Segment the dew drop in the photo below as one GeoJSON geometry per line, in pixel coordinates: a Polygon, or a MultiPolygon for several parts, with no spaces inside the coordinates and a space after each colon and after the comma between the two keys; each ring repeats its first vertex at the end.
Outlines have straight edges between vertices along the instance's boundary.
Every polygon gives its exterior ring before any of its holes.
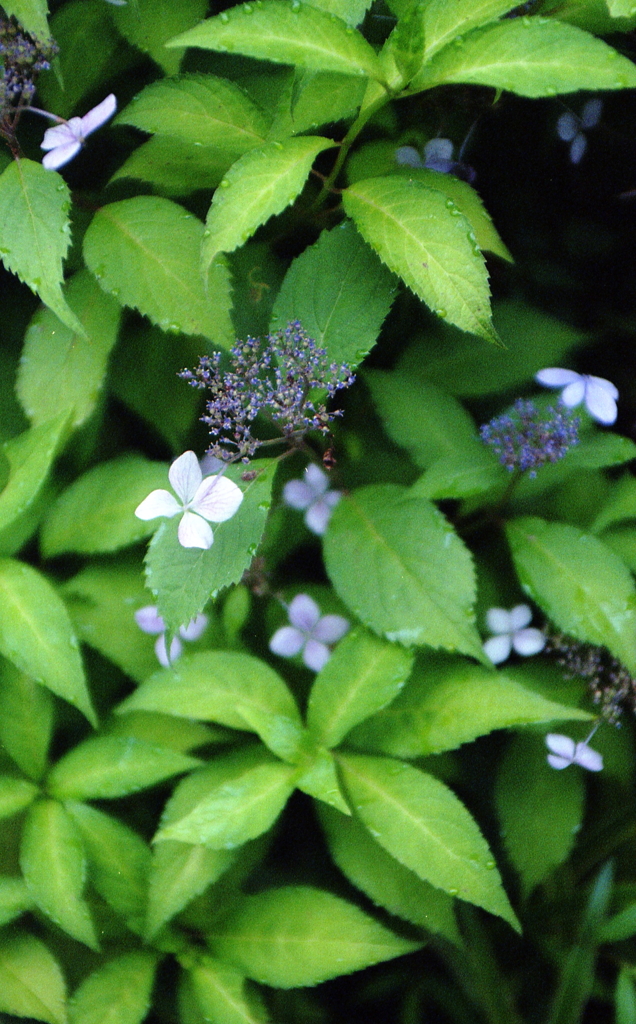
{"type": "Polygon", "coordinates": [[[169,323],[167,327],[167,331],[171,333],[181,333],[182,329],[180,325],[175,323],[169,323]]]}
{"type": "Polygon", "coordinates": [[[492,870],[496,868],[496,864],[494,860],[488,860],[485,865],[488,870],[492,870]]]}
{"type": "Polygon", "coordinates": [[[224,11],[219,14],[219,20],[224,24],[226,24],[230,21],[228,13],[224,11]]]}
{"type": "Polygon", "coordinates": [[[447,198],[445,202],[446,207],[449,209],[454,209],[455,205],[452,199],[448,198],[447,198]]]}
{"type": "Polygon", "coordinates": [[[453,896],[457,896],[459,891],[457,888],[450,888],[447,890],[449,895],[453,896]]]}
{"type": "Polygon", "coordinates": [[[64,192],[66,188],[67,187],[63,184],[60,184],[56,186],[56,190],[59,192],[64,192]]]}
{"type": "Polygon", "coordinates": [[[273,148],[277,149],[278,150],[283,150],[283,145],[280,141],[277,141],[273,142],[273,148]]]}
{"type": "Polygon", "coordinates": [[[193,145],[196,147],[202,147],[203,145],[203,143],[199,141],[194,141],[193,145]]]}
{"type": "Polygon", "coordinates": [[[266,501],[262,501],[264,502],[259,503],[258,508],[261,511],[268,512],[270,507],[270,503],[266,501]]]}
{"type": "Polygon", "coordinates": [[[443,319],[447,317],[448,314],[446,309],[442,308],[438,308],[434,310],[434,311],[437,316],[443,319]]]}
{"type": "Polygon", "coordinates": [[[224,188],[228,188],[230,184],[230,183],[227,179],[223,179],[220,183],[219,187],[224,188]]]}
{"type": "Polygon", "coordinates": [[[248,547],[247,553],[250,558],[254,557],[256,553],[257,549],[257,544],[253,544],[248,547]]]}
{"type": "Polygon", "coordinates": [[[211,236],[211,232],[210,229],[205,229],[203,233],[203,237],[206,238],[210,237],[211,236]]]}
{"type": "Polygon", "coordinates": [[[0,254],[2,255],[6,255],[10,254],[10,249],[2,247],[0,247],[0,254]]]}
{"type": "Polygon", "coordinates": [[[293,0],[291,7],[292,12],[297,13],[300,11],[301,7],[301,3],[297,0],[293,0]]]}
{"type": "Polygon", "coordinates": [[[118,288],[112,288],[111,290],[111,294],[112,296],[117,298],[120,294],[120,289],[118,288]]]}
{"type": "Polygon", "coordinates": [[[253,7],[250,3],[245,3],[243,6],[243,12],[248,15],[252,13],[253,13],[253,7]]]}

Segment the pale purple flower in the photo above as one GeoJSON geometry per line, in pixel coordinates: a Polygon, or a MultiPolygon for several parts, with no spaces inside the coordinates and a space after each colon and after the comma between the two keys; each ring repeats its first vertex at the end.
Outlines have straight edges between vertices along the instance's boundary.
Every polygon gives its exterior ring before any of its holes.
{"type": "Polygon", "coordinates": [[[494,664],[499,664],[508,658],[512,650],[523,656],[529,656],[539,653],[545,645],[546,639],[540,629],[528,627],[533,615],[527,604],[521,604],[514,607],[509,611],[502,608],[491,608],[487,613],[486,620],[489,630],[495,635],[484,643],[483,650],[494,664]]]}
{"type": "Polygon", "coordinates": [[[179,628],[179,636],[175,636],[172,640],[169,653],[166,648],[166,625],[156,606],[146,606],[135,612],[134,617],[137,624],[145,633],[152,635],[158,634],[154,649],[159,662],[163,667],[169,667],[182,653],[182,646],[181,639],[188,641],[194,641],[201,636],[208,624],[208,617],[204,614],[199,614],[187,624],[179,628]]]}
{"type": "Polygon", "coordinates": [[[613,424],[617,417],[617,407],[618,391],[614,384],[606,379],[561,368],[547,368],[538,372],[535,377],[536,381],[546,387],[563,389],[560,398],[561,402],[569,408],[573,408],[583,402],[589,414],[600,423],[607,425],[613,424]]]}
{"type": "Polygon", "coordinates": [[[99,104],[82,117],[75,117],[47,129],[40,147],[48,151],[41,162],[46,169],[57,170],[72,160],[80,150],[87,137],[105,123],[115,112],[117,105],[116,96],[111,93],[99,104]]]}
{"type": "Polygon", "coordinates": [[[152,491],[135,510],[135,515],[142,520],[149,520],[159,517],[171,517],[183,513],[178,529],[178,540],[183,547],[209,549],[213,542],[213,534],[209,522],[219,523],[230,519],[237,511],[243,499],[243,494],[237,485],[220,474],[203,478],[199,463],[193,451],[186,451],[172,463],[169,472],[169,480],[179,500],[163,488],[152,491]]]}
{"type": "Polygon", "coordinates": [[[334,508],[342,496],[342,492],[329,489],[329,480],[326,474],[316,465],[312,463],[305,469],[304,478],[288,481],[283,490],[283,500],[289,506],[297,510],[305,511],[304,521],[307,527],[314,533],[320,536],[325,533],[334,508]]]}
{"type": "Polygon", "coordinates": [[[577,165],[582,158],[587,148],[587,139],[584,131],[597,126],[601,116],[603,105],[603,101],[599,98],[593,98],[584,103],[580,117],[569,111],[561,114],[557,121],[556,130],[559,137],[565,142],[570,142],[570,162],[577,165]]]}
{"type": "Polygon", "coordinates": [[[314,671],[319,672],[330,658],[331,652],[328,645],[334,644],[346,634],[351,625],[344,617],[333,614],[321,616],[320,609],[314,600],[306,594],[297,594],[287,608],[290,625],[279,628],[271,638],[269,646],[272,652],[283,657],[293,657],[301,653],[305,665],[314,671]]]}
{"type": "Polygon", "coordinates": [[[553,733],[547,734],[545,738],[546,744],[551,753],[547,754],[547,761],[552,768],[561,770],[572,764],[576,764],[583,768],[595,772],[603,769],[603,759],[602,755],[588,746],[588,742],[594,732],[584,741],[576,742],[566,735],[553,733]]]}

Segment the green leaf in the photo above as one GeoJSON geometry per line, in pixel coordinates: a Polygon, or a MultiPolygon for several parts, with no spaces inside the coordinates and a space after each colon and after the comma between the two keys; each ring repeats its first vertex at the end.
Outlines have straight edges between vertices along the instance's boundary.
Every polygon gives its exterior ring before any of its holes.
{"type": "Polygon", "coordinates": [[[622,941],[632,937],[636,932],[636,903],[630,903],[607,919],[600,929],[598,937],[601,943],[622,941]]]}
{"type": "Polygon", "coordinates": [[[505,20],[473,32],[437,53],[410,83],[408,91],[417,91],[451,83],[486,85],[533,98],[583,90],[606,90],[636,87],[636,69],[632,63],[611,47],[583,30],[556,20],[537,17],[522,17],[505,20]]]}
{"type": "Polygon", "coordinates": [[[636,3],[632,0],[606,0],[607,7],[611,16],[614,18],[625,17],[630,17],[636,13],[636,3]]]}
{"type": "Polygon", "coordinates": [[[332,754],[324,748],[317,748],[307,766],[303,766],[301,773],[296,778],[296,787],[311,796],[335,808],[344,815],[350,815],[350,810],[342,793],[338,777],[335,761],[332,754]]]}
{"type": "Polygon", "coordinates": [[[4,611],[0,619],[0,652],[22,671],[76,707],[95,725],[95,717],[85,680],[77,643],[68,614],[60,598],[49,582],[36,570],[25,564],[9,559],[0,559],[0,598],[4,611]]]}
{"type": "Polygon", "coordinates": [[[255,732],[269,750],[288,763],[297,764],[303,757],[303,741],[305,737],[305,731],[299,723],[295,712],[292,717],[283,715],[257,706],[250,702],[243,705],[239,700],[236,706],[236,711],[244,720],[247,727],[255,732]]]}
{"type": "Polygon", "coordinates": [[[46,170],[41,164],[25,159],[16,159],[0,174],[0,257],[6,269],[15,274],[72,330],[82,333],[83,328],[66,302],[60,287],[63,277],[62,264],[70,242],[70,230],[68,214],[70,206],[70,192],[62,177],[55,171],[46,170]]]}
{"type": "MultiPolygon", "coordinates": [[[[0,926],[4,926],[25,912],[33,910],[35,906],[24,881],[21,877],[13,877],[1,876],[0,881],[0,926]]],[[[2,969],[0,965],[0,978],[2,974],[2,969]]]]}
{"type": "Polygon", "coordinates": [[[146,843],[125,824],[96,809],[85,804],[67,801],[66,808],[81,833],[89,865],[89,878],[94,888],[134,931],[141,933],[145,915],[150,865],[150,851],[146,843]]]}
{"type": "Polygon", "coordinates": [[[294,789],[294,768],[284,764],[270,756],[264,748],[256,746],[217,757],[207,766],[183,781],[176,789],[166,808],[166,815],[154,840],[172,839],[186,843],[203,844],[217,850],[227,850],[238,846],[268,830],[276,820],[294,789]]]}
{"type": "Polygon", "coordinates": [[[617,556],[597,538],[574,527],[559,523],[549,523],[537,517],[515,519],[507,525],[507,534],[513,559],[523,589],[539,606],[558,628],[579,640],[606,647],[632,673],[636,672],[636,590],[630,573],[617,556]]]}
{"type": "Polygon", "coordinates": [[[33,783],[6,775],[0,775],[0,819],[13,816],[28,807],[38,795],[39,789],[33,783]]]}
{"type": "Polygon", "coordinates": [[[395,296],[395,280],[365,243],[349,221],[329,231],[324,231],[316,243],[308,248],[292,262],[277,297],[272,314],[272,327],[283,325],[298,319],[310,336],[327,351],[330,360],[358,365],[375,344],[383,322],[389,311],[395,296]]]}
{"type": "Polygon", "coordinates": [[[85,978],[69,1002],[69,1024],[139,1024],[145,1019],[151,1004],[151,993],[157,961],[156,955],[149,951],[136,951],[123,954],[105,963],[85,978]]]}
{"type": "Polygon", "coordinates": [[[604,544],[617,554],[618,556],[633,573],[636,573],[636,531],[632,525],[626,526],[616,527],[607,531],[602,534],[601,539],[604,544]]]}
{"type": "Polygon", "coordinates": [[[58,962],[40,940],[26,933],[15,931],[4,931],[0,937],[0,1011],[23,1017],[33,1017],[48,1024],[67,1024],[64,978],[58,962]]]}
{"type": "Polygon", "coordinates": [[[47,791],[59,799],[106,799],[123,796],[152,786],[166,779],[199,766],[202,761],[188,755],[126,736],[100,736],[90,738],[74,747],[52,768],[47,779],[47,791]]]}
{"type": "Polygon", "coordinates": [[[220,150],[215,146],[186,143],[172,136],[156,135],[134,150],[125,162],[112,176],[111,182],[123,178],[139,179],[152,185],[158,193],[170,196],[184,196],[194,191],[215,189],[235,161],[237,155],[229,151],[220,150]]]}
{"type": "Polygon", "coordinates": [[[484,450],[482,443],[477,440],[477,430],[473,421],[462,405],[447,393],[406,368],[397,368],[390,372],[374,370],[364,372],[364,377],[369,385],[375,406],[391,439],[407,450],[416,464],[425,470],[441,458],[465,455],[472,459],[484,450]]]}
{"type": "MultiPolygon", "coordinates": [[[[245,153],[230,169],[215,193],[207,216],[201,251],[202,269],[206,275],[218,254],[232,251],[247,240],[261,224],[287,207],[301,193],[316,156],[334,145],[332,141],[321,137],[304,136],[271,143],[245,153]]],[[[268,0],[276,4],[280,0],[268,0]]]]}
{"type": "Polygon", "coordinates": [[[194,720],[176,719],[172,716],[151,712],[139,711],[111,718],[108,723],[108,731],[111,735],[128,736],[161,746],[184,752],[200,746],[228,742],[228,732],[221,728],[214,729],[194,720]]]}
{"type": "Polygon", "coordinates": [[[280,139],[322,126],[354,117],[362,102],[368,84],[365,79],[337,73],[296,68],[282,92],[275,113],[275,117],[268,134],[271,140],[280,139]]]}
{"type": "Polygon", "coordinates": [[[356,728],[350,737],[355,746],[404,758],[413,758],[456,748],[496,729],[517,727],[522,725],[563,720],[588,720],[592,717],[587,712],[560,703],[522,684],[503,670],[489,670],[456,657],[429,655],[420,659],[411,678],[402,692],[390,706],[356,728]]]}
{"type": "Polygon", "coordinates": [[[547,764],[544,738],[522,734],[515,737],[507,749],[498,771],[495,792],[495,804],[499,819],[501,835],[509,858],[520,876],[526,895],[554,869],[564,862],[570,853],[582,824],[584,805],[584,781],[581,772],[556,772],[547,764]]]}
{"type": "Polygon", "coordinates": [[[74,938],[95,950],[99,947],[87,905],[82,896],[86,870],[86,860],[81,835],[69,813],[56,800],[44,799],[34,803],[27,813],[20,850],[20,865],[27,886],[38,907],[61,928],[74,938]]]}
{"type": "Polygon", "coordinates": [[[157,659],[154,650],[154,639],[142,632],[134,618],[134,611],[149,603],[149,596],[144,587],[139,562],[119,561],[114,564],[91,564],[64,584],[61,591],[78,637],[85,643],[97,650],[135,680],[140,682],[157,670],[157,659]]]}
{"type": "Polygon", "coordinates": [[[13,15],[22,26],[31,34],[41,41],[49,40],[51,35],[47,22],[48,12],[48,5],[47,0],[8,0],[2,5],[7,15],[13,15]]]}
{"type": "Polygon", "coordinates": [[[386,484],[363,488],[342,499],[336,507],[324,540],[324,556],[328,574],[339,596],[363,623],[388,639],[408,646],[421,644],[461,651],[483,661],[482,644],[474,625],[472,607],[475,596],[475,579],[470,553],[439,511],[424,499],[412,498],[407,488],[386,484]],[[350,573],[352,563],[365,568],[361,573],[350,573]]]}
{"type": "Polygon", "coordinates": [[[259,7],[241,5],[207,20],[169,42],[168,46],[177,47],[187,46],[241,54],[275,62],[353,75],[364,75],[382,81],[383,75],[378,58],[369,43],[356,31],[351,29],[340,19],[306,4],[291,5],[283,0],[263,0],[259,7]]]}
{"type": "Polygon", "coordinates": [[[381,925],[354,905],[330,893],[305,886],[286,886],[243,898],[233,913],[206,936],[214,954],[257,981],[280,989],[311,985],[394,958],[419,948],[420,943],[401,938],[381,925]]]}
{"type": "Polygon", "coordinates": [[[397,173],[411,180],[417,181],[431,188],[435,188],[452,200],[471,225],[479,248],[494,253],[506,261],[513,262],[513,257],[499,235],[478,193],[466,182],[452,175],[425,168],[397,167],[397,173]]]}
{"type": "Polygon", "coordinates": [[[0,666],[0,742],[7,752],[24,773],[37,781],[41,778],[46,769],[53,722],[53,700],[49,691],[35,682],[31,677],[15,668],[10,662],[3,660],[0,666]]]}
{"type": "Polygon", "coordinates": [[[330,851],[336,864],[349,880],[376,904],[430,932],[441,935],[457,945],[462,945],[454,914],[452,897],[421,879],[384,850],[355,818],[341,815],[324,806],[320,811],[320,819],[327,836],[330,851]]]}
{"type": "Polygon", "coordinates": [[[176,138],[186,143],[213,146],[217,149],[230,151],[236,158],[246,151],[264,144],[269,126],[268,122],[261,110],[252,102],[245,92],[232,82],[212,75],[184,75],[177,79],[157,81],[143,89],[116,118],[116,123],[129,124],[143,131],[176,138]]]}
{"type": "Polygon", "coordinates": [[[53,557],[65,552],[72,552],[84,554],[109,553],[138,542],[147,536],[153,527],[135,517],[134,510],[153,489],[166,487],[168,466],[164,463],[151,462],[138,454],[126,454],[109,461],[99,463],[73,482],[57,499],[44,522],[41,537],[41,544],[44,557],[53,557]]]}
{"type": "Polygon", "coordinates": [[[363,237],[394,272],[439,316],[462,329],[494,342],[499,341],[490,321],[489,285],[485,263],[470,223],[451,199],[440,192],[398,174],[356,182],[343,192],[344,207],[363,237]]]}
{"type": "Polygon", "coordinates": [[[37,311],[26,332],[17,383],[17,394],[23,408],[33,425],[37,426],[63,413],[72,414],[71,426],[76,429],[87,420],[95,408],[104,382],[109,354],[117,339],[121,312],[118,303],[104,293],[86,271],[79,271],[64,290],[69,306],[83,327],[82,333],[73,330],[60,321],[55,313],[48,309],[37,311]]]}
{"type": "Polygon", "coordinates": [[[249,988],[249,984],[241,973],[226,965],[206,956],[189,971],[189,976],[197,1003],[206,1021],[213,1021],[217,1024],[263,1024],[268,1019],[265,1009],[257,993],[249,988]]]}
{"type": "Polygon", "coordinates": [[[636,519],[636,481],[631,473],[627,473],[613,483],[608,500],[595,518],[590,527],[590,532],[596,534],[621,521],[631,519],[636,519]]]}
{"type": "Polygon", "coordinates": [[[435,500],[450,498],[454,499],[475,496],[498,487],[502,491],[509,482],[509,478],[503,467],[493,457],[493,453],[485,448],[481,449],[474,444],[469,450],[440,457],[432,463],[426,471],[411,487],[411,493],[415,496],[435,500]]]}
{"type": "Polygon", "coordinates": [[[617,981],[615,994],[616,1024],[634,1024],[636,1021],[636,992],[633,971],[623,965],[620,970],[617,981]]]}
{"type": "Polygon", "coordinates": [[[319,742],[328,747],[337,746],[353,727],[391,702],[403,687],[411,672],[413,659],[406,651],[357,628],[348,634],[336,648],[328,662],[317,676],[310,693],[307,714],[308,726],[319,742]]]}
{"type": "Polygon", "coordinates": [[[401,863],[426,881],[452,895],[477,905],[501,917],[519,931],[519,924],[502,887],[498,871],[487,844],[471,815],[450,789],[437,779],[403,763],[389,759],[346,755],[339,755],[338,760],[346,791],[357,814],[379,844],[401,863]]]}
{"type": "Polygon", "coordinates": [[[132,44],[148,54],[159,64],[166,74],[175,74],[178,70],[182,55],[171,53],[166,49],[165,44],[175,33],[182,32],[197,24],[207,13],[207,0],[179,0],[178,4],[170,0],[133,0],[125,6],[115,7],[111,12],[119,32],[132,44]]]}
{"type": "Polygon", "coordinates": [[[169,332],[202,335],[221,347],[229,347],[234,340],[229,315],[230,303],[230,285],[227,267],[218,261],[209,277],[207,292],[198,273],[199,253],[204,231],[202,223],[181,206],[161,197],[139,196],[102,206],[90,224],[84,239],[84,259],[104,290],[126,305],[137,309],[159,327],[169,332]]]}
{"type": "Polygon", "coordinates": [[[201,844],[191,844],[175,841],[166,840],[154,846],[150,868],[148,901],[145,934],[147,941],[151,940],[166,922],[177,914],[195,897],[199,895],[222,875],[232,863],[235,855],[232,851],[211,849],[201,844]]]}
{"type": "Polygon", "coordinates": [[[5,442],[1,450],[9,464],[9,477],[5,487],[0,493],[0,547],[4,544],[10,545],[12,529],[22,522],[25,516],[34,506],[47,480],[54,459],[66,435],[68,415],[64,413],[5,442]]]}
{"type": "Polygon", "coordinates": [[[355,27],[363,20],[365,12],[371,5],[371,0],[311,0],[311,6],[339,17],[351,27],[355,27]]]}
{"type": "Polygon", "coordinates": [[[278,462],[274,460],[260,460],[250,463],[250,474],[255,473],[254,479],[244,482],[241,478],[245,467],[241,465],[230,467],[225,475],[242,488],[244,497],[237,513],[230,519],[215,526],[213,546],[206,550],[185,548],[177,541],[178,517],[163,523],[153,537],[146,556],[146,583],[156,598],[159,611],[169,628],[176,630],[199,613],[210,598],[229,585],[239,582],[256,552],[264,531],[271,500],[271,490],[278,462]]]}
{"type": "Polygon", "coordinates": [[[508,0],[455,0],[451,5],[444,0],[429,0],[423,4],[422,13],[426,60],[455,38],[466,33],[476,27],[497,19],[512,9],[516,5],[508,0]]]}
{"type": "Polygon", "coordinates": [[[119,714],[135,710],[157,711],[185,718],[195,718],[205,721],[214,721],[235,729],[246,730],[248,726],[242,714],[237,711],[238,706],[245,708],[251,704],[268,712],[300,722],[300,718],[294,698],[281,678],[267,663],[247,654],[220,650],[182,656],[173,668],[158,670],[115,710],[119,714]]]}

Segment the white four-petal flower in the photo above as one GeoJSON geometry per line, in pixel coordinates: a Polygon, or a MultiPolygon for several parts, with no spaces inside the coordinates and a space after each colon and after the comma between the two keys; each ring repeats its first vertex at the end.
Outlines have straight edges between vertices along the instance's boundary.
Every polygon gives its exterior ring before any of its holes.
{"type": "Polygon", "coordinates": [[[606,379],[561,368],[546,368],[537,373],[535,379],[545,387],[563,389],[560,398],[561,402],[571,409],[584,401],[587,410],[594,419],[606,425],[614,423],[617,416],[617,407],[618,391],[614,384],[606,379]]]}
{"type": "Polygon", "coordinates": [[[350,628],[350,624],[344,617],[332,614],[321,616],[320,609],[314,600],[306,594],[297,594],[287,608],[290,625],[279,628],[271,638],[269,646],[272,652],[284,657],[294,657],[302,652],[303,661],[306,666],[316,672],[320,671],[329,659],[331,652],[328,645],[335,643],[343,637],[350,628]]]}
{"type": "Polygon", "coordinates": [[[538,628],[527,628],[532,618],[532,612],[528,605],[521,604],[514,607],[509,611],[502,608],[491,608],[487,613],[486,620],[488,628],[495,635],[485,642],[483,646],[484,651],[494,664],[498,664],[506,660],[513,649],[522,656],[529,656],[540,652],[546,644],[546,638],[538,628]]]}
{"type": "Polygon", "coordinates": [[[187,641],[194,641],[201,636],[208,624],[208,617],[204,614],[199,614],[186,625],[180,627],[178,636],[174,636],[168,653],[165,640],[166,625],[156,606],[145,606],[134,613],[134,617],[137,624],[145,633],[152,635],[159,634],[155,643],[155,653],[161,665],[168,668],[182,653],[182,645],[180,637],[187,641]]]}
{"type": "Polygon", "coordinates": [[[556,126],[557,133],[562,140],[570,143],[570,161],[574,164],[578,164],[582,158],[587,148],[587,140],[584,131],[597,126],[600,119],[603,107],[603,101],[599,98],[592,98],[583,105],[580,117],[569,111],[565,112],[558,118],[556,126]]]}
{"type": "Polygon", "coordinates": [[[62,167],[76,156],[88,136],[100,127],[114,114],[117,107],[117,102],[114,94],[110,94],[102,102],[93,108],[84,117],[73,117],[67,121],[47,129],[40,147],[47,152],[42,161],[44,168],[55,170],[62,167]]]}
{"type": "Polygon", "coordinates": [[[576,764],[590,771],[600,771],[603,767],[603,759],[602,755],[588,746],[588,742],[591,736],[585,741],[576,742],[567,735],[551,733],[545,736],[546,745],[551,752],[547,756],[547,760],[551,767],[558,770],[562,770],[572,764],[576,764]]]}
{"type": "Polygon", "coordinates": [[[178,529],[178,540],[183,547],[210,548],[213,542],[213,534],[208,522],[219,523],[230,519],[237,511],[244,496],[237,485],[220,474],[203,478],[197,458],[193,451],[186,451],[172,463],[169,472],[170,483],[178,497],[179,501],[168,491],[161,489],[153,490],[135,510],[135,515],[142,520],[150,520],[160,516],[171,517],[183,513],[178,529]]]}
{"type": "Polygon", "coordinates": [[[286,504],[295,509],[305,511],[304,522],[311,531],[318,535],[324,535],[334,508],[342,496],[342,492],[335,490],[329,490],[329,480],[326,474],[316,465],[312,463],[305,468],[304,479],[296,479],[287,482],[283,490],[283,499],[286,504]]]}

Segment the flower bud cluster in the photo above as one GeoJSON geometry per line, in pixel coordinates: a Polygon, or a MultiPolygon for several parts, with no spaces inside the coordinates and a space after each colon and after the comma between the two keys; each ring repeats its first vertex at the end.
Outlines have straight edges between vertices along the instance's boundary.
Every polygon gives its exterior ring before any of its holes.
{"type": "Polygon", "coordinates": [[[565,669],[566,676],[570,678],[578,677],[586,680],[593,702],[599,706],[602,718],[611,724],[616,724],[624,709],[636,712],[636,679],[632,677],[626,668],[603,647],[582,643],[557,633],[548,639],[544,652],[555,654],[557,662],[565,669]]]}
{"type": "Polygon", "coordinates": [[[509,470],[528,471],[529,477],[535,477],[537,469],[547,463],[557,462],[567,454],[568,450],[579,442],[579,431],[580,420],[569,409],[549,407],[545,412],[540,412],[532,401],[519,399],[515,403],[511,412],[496,417],[480,428],[481,439],[492,448],[502,464],[509,470]]]}
{"type": "Polygon", "coordinates": [[[18,103],[29,104],[35,92],[35,79],[38,73],[49,68],[51,59],[57,52],[57,45],[51,40],[44,42],[34,39],[22,30],[14,19],[0,17],[0,66],[2,73],[0,80],[0,108],[5,114],[18,103]]]}
{"type": "Polygon", "coordinates": [[[329,424],[341,411],[327,411],[325,404],[312,394],[315,388],[325,391],[330,399],[340,389],[350,386],[355,378],[346,364],[329,363],[327,353],[303,329],[299,321],[293,321],[284,329],[268,335],[265,339],[248,337],[234,345],[230,353],[230,370],[221,370],[222,353],[202,357],[195,371],[185,370],[179,375],[195,387],[208,389],[210,395],[202,421],[208,425],[213,442],[208,452],[226,461],[240,457],[247,462],[263,442],[252,434],[252,424],[258,414],[263,414],[278,427],[286,441],[294,443],[309,430],[328,432],[329,424]]]}

